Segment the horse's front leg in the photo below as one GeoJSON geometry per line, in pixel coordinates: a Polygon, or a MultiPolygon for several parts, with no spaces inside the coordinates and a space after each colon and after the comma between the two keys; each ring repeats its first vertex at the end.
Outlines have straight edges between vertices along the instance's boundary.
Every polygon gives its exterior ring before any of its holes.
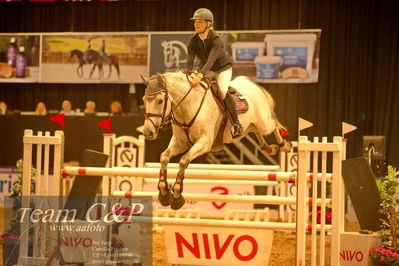
{"type": "Polygon", "coordinates": [[[183,191],[183,186],[184,174],[186,169],[191,161],[196,158],[210,151],[212,145],[212,141],[205,136],[201,137],[191,148],[187,153],[183,155],[179,162],[179,169],[177,177],[175,183],[172,188],[172,193],[173,193],[170,204],[171,204],[171,208],[175,210],[180,209],[184,205],[185,201],[184,197],[181,195],[183,191]]]}
{"type": "Polygon", "coordinates": [[[80,78],[83,76],[83,64],[79,64],[78,68],[77,69],[77,73],[80,78]]]}
{"type": "Polygon", "coordinates": [[[181,153],[188,149],[188,146],[183,142],[172,136],[172,138],[167,149],[161,154],[160,159],[161,166],[160,170],[158,186],[159,193],[158,198],[162,206],[166,206],[170,205],[171,192],[170,192],[167,180],[167,166],[169,162],[171,157],[181,153]]]}

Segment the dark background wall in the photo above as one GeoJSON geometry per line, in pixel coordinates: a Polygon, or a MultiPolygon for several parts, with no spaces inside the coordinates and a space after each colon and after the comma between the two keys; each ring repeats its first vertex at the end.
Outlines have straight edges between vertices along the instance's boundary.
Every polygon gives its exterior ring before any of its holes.
{"type": "MultiPolygon", "coordinates": [[[[280,119],[293,133],[289,138],[296,139],[297,120],[299,116],[313,122],[315,126],[304,131],[305,136],[332,136],[341,134],[341,122],[345,121],[358,127],[357,131],[349,134],[348,152],[350,157],[361,155],[362,135],[386,135],[387,162],[399,167],[399,86],[397,81],[399,56],[399,18],[397,14],[399,1],[381,0],[252,0],[188,1],[182,0],[132,1],[103,3],[98,2],[82,3],[0,3],[0,32],[43,32],[148,31],[192,31],[192,24],[188,19],[198,7],[207,7],[213,11],[217,22],[216,30],[231,30],[310,29],[322,28],[320,55],[319,82],[314,84],[262,84],[271,92],[277,103],[277,113],[280,119]]],[[[66,97],[80,104],[90,95],[101,108],[107,108],[110,101],[116,99],[122,100],[130,108],[128,97],[129,86],[96,84],[85,85],[65,84],[0,84],[0,100],[8,101],[13,109],[33,109],[35,103],[44,98],[53,100],[58,103],[66,97]]],[[[143,88],[138,85],[138,92],[143,88]]]]}

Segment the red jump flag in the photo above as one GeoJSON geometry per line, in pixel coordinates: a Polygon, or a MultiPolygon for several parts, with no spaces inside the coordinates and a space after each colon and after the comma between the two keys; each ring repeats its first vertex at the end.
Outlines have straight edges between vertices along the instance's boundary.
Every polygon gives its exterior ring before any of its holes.
{"type": "Polygon", "coordinates": [[[62,125],[62,129],[64,132],[64,114],[58,114],[60,115],[56,115],[49,118],[50,120],[51,121],[59,124],[62,125]]]}
{"type": "Polygon", "coordinates": [[[96,125],[100,127],[108,130],[108,133],[112,132],[111,131],[111,119],[109,118],[105,120],[98,123],[98,124],[96,125]]]}

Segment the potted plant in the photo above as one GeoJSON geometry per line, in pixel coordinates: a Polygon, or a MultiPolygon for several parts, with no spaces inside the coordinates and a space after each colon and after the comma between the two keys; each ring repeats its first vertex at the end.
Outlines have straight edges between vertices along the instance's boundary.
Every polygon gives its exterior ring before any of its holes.
{"type": "Polygon", "coordinates": [[[377,233],[381,240],[381,244],[370,249],[369,255],[375,263],[375,265],[399,265],[399,246],[398,241],[399,209],[399,172],[393,166],[388,166],[388,172],[379,185],[379,190],[382,202],[380,211],[383,215],[381,228],[377,233]]]}
{"type": "MultiPolygon", "coordinates": [[[[8,224],[8,227],[4,234],[1,237],[3,245],[3,252],[4,262],[4,266],[13,265],[17,263],[19,247],[18,245],[20,230],[20,212],[18,211],[21,207],[22,180],[23,164],[22,158],[21,160],[17,161],[16,166],[20,175],[18,175],[18,181],[13,185],[12,189],[12,193],[9,198],[5,211],[9,213],[10,220],[8,224]]],[[[36,170],[33,166],[31,172],[31,177],[36,176],[36,170]]]]}

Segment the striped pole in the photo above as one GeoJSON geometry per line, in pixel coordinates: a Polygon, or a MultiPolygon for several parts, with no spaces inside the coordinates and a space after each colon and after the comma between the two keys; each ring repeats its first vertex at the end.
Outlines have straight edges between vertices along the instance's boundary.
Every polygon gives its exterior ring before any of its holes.
{"type": "MultiPolygon", "coordinates": [[[[296,198],[294,197],[265,196],[263,195],[229,195],[211,194],[189,193],[184,193],[183,195],[186,200],[199,201],[222,202],[248,203],[255,204],[265,204],[278,205],[282,204],[289,205],[296,205],[296,198]]],[[[154,200],[158,200],[158,192],[144,192],[118,191],[114,191],[110,194],[113,196],[122,197],[132,198],[130,197],[150,197],[154,200]]],[[[310,197],[307,202],[308,205],[311,206],[313,202],[310,197]]],[[[316,204],[320,205],[322,200],[318,199],[316,204]]],[[[326,200],[326,204],[331,204],[331,200],[326,200]]]]}
{"type": "MultiPolygon", "coordinates": [[[[280,230],[295,230],[295,223],[269,222],[244,221],[226,220],[205,219],[201,219],[179,218],[179,219],[168,217],[159,217],[137,216],[132,217],[132,222],[141,223],[150,223],[162,225],[194,226],[201,227],[207,226],[211,227],[215,227],[251,229],[257,229],[280,230]]],[[[326,230],[331,230],[331,225],[326,225],[326,230]]],[[[307,230],[311,230],[311,224],[306,226],[307,230]]],[[[315,227],[320,231],[320,224],[315,227]]]]}
{"type": "MultiPolygon", "coordinates": [[[[200,164],[192,163],[194,164],[189,164],[188,169],[196,169],[217,170],[235,170],[256,171],[279,171],[281,166],[277,165],[250,165],[228,164],[200,164]]],[[[152,168],[160,168],[162,164],[158,163],[145,163],[145,167],[152,168]]],[[[174,169],[179,168],[179,164],[177,163],[169,163],[168,165],[168,169],[174,169]]]]}
{"type": "MultiPolygon", "coordinates": [[[[272,181],[283,181],[293,183],[295,183],[296,173],[290,172],[278,172],[256,171],[241,171],[213,170],[191,169],[186,169],[185,174],[185,178],[192,179],[210,179],[233,180],[249,180],[272,181]]],[[[159,173],[159,169],[155,168],[133,168],[117,167],[111,168],[89,167],[83,167],[65,166],[63,173],[71,175],[76,175],[99,176],[103,175],[110,176],[120,176],[149,177],[158,177],[159,173]]],[[[168,169],[168,173],[169,177],[176,177],[179,170],[177,169],[168,169]]],[[[307,176],[309,180],[313,180],[313,175],[308,172],[307,176]]],[[[327,180],[331,180],[331,175],[327,175],[327,180]]],[[[321,179],[321,175],[318,175],[317,180],[321,179]]]]}
{"type": "MultiPolygon", "coordinates": [[[[207,179],[203,180],[199,179],[188,179],[184,181],[184,184],[203,185],[238,185],[265,186],[279,186],[280,184],[279,182],[275,181],[269,181],[247,180],[213,180],[207,179]]],[[[144,184],[157,184],[160,180],[157,178],[144,178],[144,184]]]]}

